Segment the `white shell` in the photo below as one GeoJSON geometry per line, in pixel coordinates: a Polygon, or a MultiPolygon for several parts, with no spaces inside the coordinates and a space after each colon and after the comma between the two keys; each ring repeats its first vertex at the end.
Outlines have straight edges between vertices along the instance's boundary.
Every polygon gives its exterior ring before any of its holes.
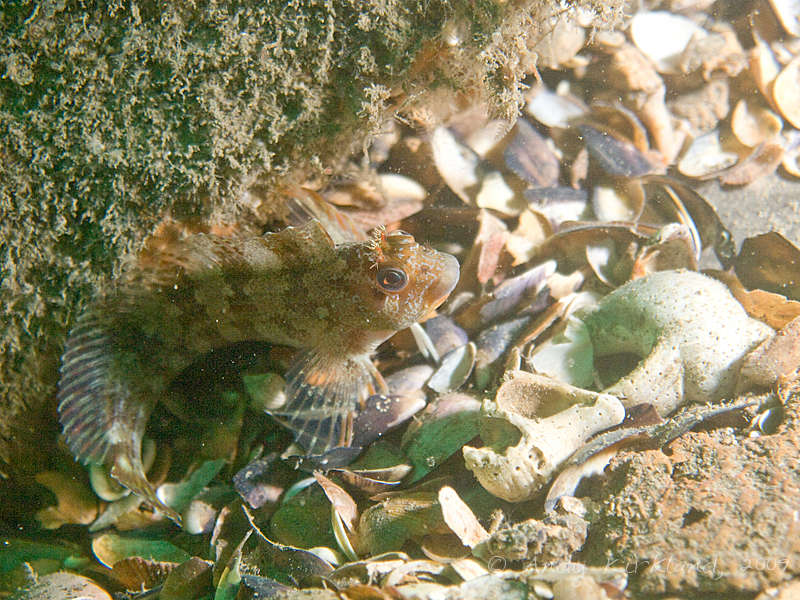
{"type": "Polygon", "coordinates": [[[536,373],[542,373],[559,380],[581,387],[590,387],[593,381],[593,362],[594,356],[589,331],[581,320],[574,317],[568,317],[564,330],[537,347],[528,357],[528,364],[536,373]]]}
{"type": "Polygon", "coordinates": [[[781,131],[783,124],[782,120],[774,113],[765,107],[758,105],[743,98],[739,100],[732,114],[731,121],[731,129],[738,140],[743,144],[749,147],[754,147],[766,141],[773,139],[781,131]]]}
{"type": "Polygon", "coordinates": [[[529,93],[527,100],[526,112],[532,116],[541,123],[549,127],[568,128],[574,119],[581,116],[587,112],[587,107],[575,97],[560,94],[549,90],[543,86],[529,93]]]}
{"type": "Polygon", "coordinates": [[[525,207],[525,203],[523,199],[517,197],[513,190],[509,187],[500,173],[496,171],[492,171],[485,175],[481,184],[480,190],[476,197],[476,204],[480,207],[495,210],[507,216],[516,216],[520,214],[525,207]]]}
{"type": "Polygon", "coordinates": [[[636,45],[653,63],[658,71],[664,73],[677,73],[681,55],[691,40],[696,37],[706,37],[708,32],[686,17],[662,11],[640,12],[632,18],[630,30],[632,39],[636,45]]]}
{"type": "Polygon", "coordinates": [[[786,120],[790,122],[795,128],[800,128],[800,55],[789,63],[780,73],[775,80],[773,90],[773,98],[776,105],[786,120]]]}
{"type": "Polygon", "coordinates": [[[722,148],[719,131],[715,130],[695,139],[678,164],[678,170],[684,175],[689,177],[700,178],[710,175],[736,164],[739,158],[737,154],[732,152],[727,152],[722,148]]]}
{"type": "Polygon", "coordinates": [[[478,170],[480,158],[472,149],[456,140],[455,136],[445,127],[437,127],[431,136],[431,145],[434,162],[440,174],[450,189],[466,203],[471,204],[472,199],[469,190],[479,183],[478,170]]]}
{"type": "Polygon", "coordinates": [[[424,200],[427,195],[425,188],[411,178],[402,175],[390,173],[379,174],[379,184],[386,201],[390,203],[399,200],[415,200],[420,201],[424,200]]]}
{"type": "Polygon", "coordinates": [[[602,222],[613,221],[635,221],[641,213],[643,202],[642,194],[636,194],[636,188],[621,189],[617,186],[596,185],[593,190],[592,197],[592,206],[597,220],[602,222]]]}
{"type": "Polygon", "coordinates": [[[786,135],[787,140],[786,147],[786,151],[783,158],[782,165],[786,172],[795,177],[800,177],[800,131],[792,129],[786,135]]]}
{"type": "Polygon", "coordinates": [[[800,0],[769,0],[772,8],[786,32],[796,37],[800,37],[800,0]]]}

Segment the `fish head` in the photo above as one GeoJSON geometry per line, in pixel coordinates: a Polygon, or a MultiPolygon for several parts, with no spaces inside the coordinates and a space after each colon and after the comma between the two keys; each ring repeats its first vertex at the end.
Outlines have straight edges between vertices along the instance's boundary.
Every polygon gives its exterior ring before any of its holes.
{"type": "Polygon", "coordinates": [[[444,302],[457,283],[459,276],[459,264],[455,257],[418,243],[411,234],[399,230],[387,232],[382,228],[377,228],[368,243],[367,272],[370,288],[369,295],[378,321],[384,322],[394,331],[402,329],[425,318],[444,302]]]}

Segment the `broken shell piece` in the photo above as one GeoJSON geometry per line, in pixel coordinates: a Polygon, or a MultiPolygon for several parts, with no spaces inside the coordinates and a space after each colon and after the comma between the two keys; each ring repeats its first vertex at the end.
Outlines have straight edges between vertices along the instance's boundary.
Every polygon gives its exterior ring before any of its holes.
{"type": "Polygon", "coordinates": [[[800,3],[796,0],[769,0],[772,8],[786,32],[796,37],[800,37],[800,3]]]}
{"type": "Polygon", "coordinates": [[[778,381],[791,375],[800,367],[800,322],[800,317],[793,320],[778,332],[775,336],[768,339],[749,354],[745,359],[739,374],[739,380],[737,384],[737,391],[746,391],[755,387],[770,387],[775,385],[778,381]]]}
{"type": "Polygon", "coordinates": [[[502,141],[513,125],[514,124],[504,120],[491,120],[477,130],[465,133],[464,142],[482,158],[484,158],[502,141]]]}
{"type": "Polygon", "coordinates": [[[593,434],[618,424],[624,419],[625,410],[621,402],[613,396],[575,388],[554,380],[550,380],[555,395],[561,391],[578,399],[578,403],[552,416],[540,419],[532,419],[510,410],[502,409],[494,402],[488,401],[483,405],[480,424],[481,438],[488,446],[480,448],[466,446],[463,450],[466,465],[475,475],[483,487],[492,494],[510,502],[519,502],[527,500],[540,491],[561,464],[593,434]]]}
{"type": "Polygon", "coordinates": [[[757,105],[744,99],[740,99],[733,111],[731,122],[731,129],[738,140],[743,144],[749,147],[754,147],[761,143],[772,139],[781,131],[783,123],[781,119],[771,111],[765,107],[757,105]]]}
{"type": "Polygon", "coordinates": [[[700,403],[718,400],[733,394],[740,366],[747,353],[775,333],[770,327],[750,317],[722,283],[695,272],[677,270],[657,272],[624,285],[602,299],[597,307],[578,315],[587,326],[596,358],[624,353],[636,355],[644,359],[635,369],[605,391],[620,397],[627,406],[648,403],[654,405],[661,415],[666,415],[684,402],[700,403]]]}
{"type": "Polygon", "coordinates": [[[682,16],[663,11],[641,12],[633,17],[630,28],[632,40],[636,45],[654,64],[660,73],[677,73],[682,53],[693,38],[705,37],[707,32],[687,17],[682,16]]]}
{"type": "Polygon", "coordinates": [[[423,388],[426,382],[434,372],[434,368],[426,364],[415,365],[405,368],[386,376],[385,381],[390,394],[399,395],[411,395],[417,392],[423,388]]]}
{"type": "Polygon", "coordinates": [[[378,174],[379,185],[384,197],[388,203],[398,202],[408,200],[419,202],[423,201],[427,195],[426,191],[419,183],[408,177],[402,175],[391,173],[378,174]]]}
{"type": "Polygon", "coordinates": [[[766,99],[771,99],[771,85],[781,70],[781,66],[768,44],[758,36],[756,36],[755,43],[749,54],[750,70],[758,88],[766,99]]]}
{"type": "Polygon", "coordinates": [[[552,187],[550,188],[534,188],[525,190],[523,194],[531,209],[545,216],[552,224],[556,226],[565,221],[578,221],[586,218],[588,211],[588,193],[582,189],[575,189],[568,187],[552,187]]]}
{"type": "Polygon", "coordinates": [[[456,534],[463,545],[472,548],[490,536],[480,523],[468,505],[460,498],[455,490],[449,486],[444,486],[439,490],[438,497],[444,520],[448,527],[456,534]]]}
{"type": "Polygon", "coordinates": [[[723,149],[718,129],[695,138],[681,159],[678,165],[678,170],[687,177],[700,178],[706,177],[714,174],[735,164],[739,158],[736,153],[728,152],[723,149]]]}
{"type": "Polygon", "coordinates": [[[595,128],[588,125],[582,125],[578,127],[587,146],[591,157],[600,167],[604,171],[612,176],[637,177],[654,172],[654,166],[631,142],[617,138],[607,132],[595,128]]]}
{"type": "Polygon", "coordinates": [[[506,182],[502,175],[496,171],[491,171],[484,176],[474,202],[480,207],[494,210],[506,216],[516,216],[520,214],[525,207],[525,201],[516,195],[506,182]]]}
{"type": "Polygon", "coordinates": [[[782,161],[782,165],[786,172],[795,177],[800,177],[800,131],[792,129],[785,134],[786,142],[786,146],[784,156],[782,161]]]}
{"type": "Polygon", "coordinates": [[[504,161],[507,167],[524,180],[535,187],[550,187],[558,185],[559,175],[559,161],[545,139],[527,120],[520,118],[516,124],[516,133],[504,152],[504,161]]]}
{"type": "Polygon", "coordinates": [[[735,271],[742,284],[749,289],[755,288],[783,295],[792,300],[800,301],[800,248],[777,232],[773,231],[745,239],[742,243],[741,250],[735,261],[735,271]]]}
{"type": "Polygon", "coordinates": [[[454,349],[444,356],[441,365],[434,373],[427,384],[429,388],[439,393],[443,393],[455,390],[465,383],[472,371],[475,362],[476,348],[474,342],[469,343],[454,349]]]}
{"type": "Polygon", "coordinates": [[[364,447],[371,443],[391,429],[405,422],[426,406],[425,398],[414,394],[405,396],[374,394],[366,399],[363,406],[355,418],[353,426],[354,434],[351,442],[353,447],[364,447]]]}
{"type": "Polygon", "coordinates": [[[506,353],[523,330],[534,318],[530,316],[523,316],[515,319],[498,323],[482,330],[476,341],[476,357],[474,381],[477,389],[486,389],[491,383],[494,377],[503,364],[506,353]]]}
{"type": "Polygon", "coordinates": [[[602,240],[596,244],[586,245],[585,252],[588,264],[597,278],[605,284],[612,288],[623,282],[613,283],[614,276],[613,267],[619,260],[613,240],[602,240]]]}
{"type": "Polygon", "coordinates": [[[434,162],[442,178],[454,193],[466,203],[470,204],[476,188],[480,182],[478,171],[480,160],[479,156],[467,146],[459,142],[451,132],[446,127],[438,127],[431,135],[431,145],[434,162]]]}
{"type": "Polygon", "coordinates": [[[684,268],[692,270],[697,270],[698,266],[692,234],[686,225],[675,223],[670,223],[661,228],[657,234],[651,238],[652,242],[641,249],[637,255],[631,271],[631,279],[639,278],[654,272],[684,268]]]}
{"type": "MultiPolygon", "coordinates": [[[[92,463],[89,467],[89,478],[92,489],[99,498],[108,502],[113,502],[119,500],[128,496],[132,492],[124,487],[115,479],[111,475],[105,466],[92,463]]],[[[153,466],[156,456],[156,444],[151,438],[145,438],[143,442],[142,451],[143,457],[142,461],[146,472],[153,466]]]]}
{"type": "Polygon", "coordinates": [[[635,180],[619,185],[598,185],[594,187],[592,194],[592,206],[598,221],[625,221],[634,222],[638,220],[644,207],[644,193],[641,183],[635,180]]]}
{"type": "Polygon", "coordinates": [[[438,315],[427,320],[423,324],[424,329],[429,336],[439,356],[443,356],[452,350],[469,342],[467,333],[451,318],[446,315],[438,315]]]}
{"type": "Polygon", "coordinates": [[[774,81],[773,94],[773,98],[776,105],[784,117],[796,128],[800,128],[800,55],[786,65],[774,81]]]}
{"type": "Polygon", "coordinates": [[[589,109],[577,97],[567,94],[562,94],[551,91],[543,86],[533,89],[527,98],[528,102],[526,108],[527,113],[534,117],[539,122],[549,127],[568,128],[573,120],[585,114],[589,109]]]}
{"type": "Polygon", "coordinates": [[[719,180],[722,185],[746,185],[761,177],[772,174],[780,165],[784,155],[783,145],[777,140],[760,144],[752,152],[733,167],[720,174],[719,180]]]}
{"type": "Polygon", "coordinates": [[[524,209],[518,219],[518,226],[508,237],[506,243],[506,250],[514,258],[513,267],[528,262],[535,254],[536,248],[553,232],[550,222],[542,213],[529,209],[524,209]]]}
{"type": "Polygon", "coordinates": [[[516,276],[506,279],[493,290],[486,303],[478,309],[478,326],[485,326],[507,316],[515,310],[519,313],[528,312],[537,312],[547,306],[549,295],[545,289],[549,279],[557,270],[557,261],[547,260],[516,276]]]}

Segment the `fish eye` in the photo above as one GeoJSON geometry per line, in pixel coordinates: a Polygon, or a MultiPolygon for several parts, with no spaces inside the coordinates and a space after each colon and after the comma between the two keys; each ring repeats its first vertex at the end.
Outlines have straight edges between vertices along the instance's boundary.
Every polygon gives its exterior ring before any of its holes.
{"type": "Polygon", "coordinates": [[[408,279],[406,273],[401,269],[394,267],[386,267],[379,270],[377,274],[377,284],[384,290],[390,292],[396,292],[401,290],[407,285],[408,279]]]}

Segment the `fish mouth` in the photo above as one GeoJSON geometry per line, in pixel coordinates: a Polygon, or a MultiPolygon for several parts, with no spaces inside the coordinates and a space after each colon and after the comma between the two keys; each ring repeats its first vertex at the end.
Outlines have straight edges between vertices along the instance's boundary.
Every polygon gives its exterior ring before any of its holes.
{"type": "Polygon", "coordinates": [[[429,289],[427,295],[431,299],[430,306],[431,311],[435,309],[443,303],[453,290],[458,282],[460,274],[460,266],[456,258],[450,254],[440,253],[439,259],[441,260],[439,267],[441,272],[439,276],[429,289]]]}

